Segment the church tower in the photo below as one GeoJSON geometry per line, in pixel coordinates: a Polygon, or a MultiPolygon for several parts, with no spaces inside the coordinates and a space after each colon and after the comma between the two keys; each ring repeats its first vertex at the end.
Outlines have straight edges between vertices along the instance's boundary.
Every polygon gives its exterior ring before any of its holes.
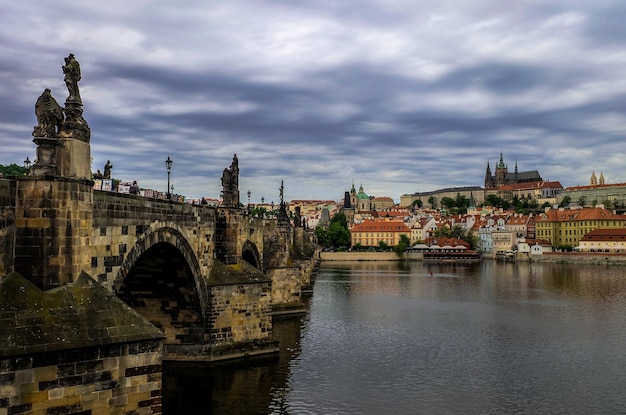
{"type": "Polygon", "coordinates": [[[593,171],[590,180],[590,185],[593,186],[597,185],[598,183],[597,178],[595,174],[595,171],[593,171]]]}
{"type": "Polygon", "coordinates": [[[496,164],[495,181],[497,186],[503,185],[506,184],[508,171],[508,167],[504,164],[502,153],[500,153],[500,159],[497,165],[496,164]]]}
{"type": "Polygon", "coordinates": [[[357,193],[355,187],[354,182],[353,180],[352,186],[350,192],[350,203],[352,208],[355,209],[357,208],[357,193]]]}
{"type": "Polygon", "coordinates": [[[487,188],[494,188],[495,186],[494,178],[493,177],[490,169],[490,165],[488,161],[485,176],[484,187],[487,188]]]}
{"type": "Polygon", "coordinates": [[[601,170],[601,174],[599,180],[599,184],[601,185],[605,185],[605,180],[602,172],[601,170]]]}

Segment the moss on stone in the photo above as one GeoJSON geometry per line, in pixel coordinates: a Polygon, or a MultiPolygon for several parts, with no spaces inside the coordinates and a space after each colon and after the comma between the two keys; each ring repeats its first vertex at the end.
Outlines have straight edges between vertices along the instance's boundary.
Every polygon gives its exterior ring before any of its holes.
{"type": "Polygon", "coordinates": [[[103,345],[159,339],[165,338],[163,333],[134,310],[83,272],[73,284],[44,292],[19,274],[14,271],[0,282],[0,357],[4,357],[103,345]]]}
{"type": "Polygon", "coordinates": [[[245,261],[240,260],[235,264],[227,265],[220,261],[215,260],[210,273],[208,285],[224,285],[243,284],[263,282],[270,282],[271,280],[261,271],[245,261]]]}

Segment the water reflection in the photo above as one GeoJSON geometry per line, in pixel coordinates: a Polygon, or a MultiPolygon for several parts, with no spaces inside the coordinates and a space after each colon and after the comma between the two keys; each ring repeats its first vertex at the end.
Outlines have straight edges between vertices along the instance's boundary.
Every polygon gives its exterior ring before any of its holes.
{"type": "Polygon", "coordinates": [[[181,371],[167,370],[164,379],[165,413],[274,414],[523,413],[622,413],[626,405],[626,395],[621,386],[626,383],[626,351],[626,280],[623,267],[525,263],[516,264],[487,261],[480,264],[460,265],[391,262],[323,263],[315,281],[313,298],[306,318],[275,321],[274,336],[282,343],[278,360],[237,368],[223,367],[181,371]]]}

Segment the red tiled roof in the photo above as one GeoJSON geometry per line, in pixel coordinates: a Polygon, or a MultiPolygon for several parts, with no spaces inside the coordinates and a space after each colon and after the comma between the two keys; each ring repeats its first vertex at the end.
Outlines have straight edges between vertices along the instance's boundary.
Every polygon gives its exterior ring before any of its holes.
{"type": "Polygon", "coordinates": [[[609,228],[607,229],[596,229],[589,232],[581,238],[581,241],[626,241],[626,228],[609,228]]]}
{"type": "Polygon", "coordinates": [[[381,221],[365,220],[365,221],[352,227],[351,232],[401,232],[410,233],[410,230],[407,225],[402,222],[398,221],[381,221]]]}
{"type": "Polygon", "coordinates": [[[547,246],[551,246],[551,244],[549,241],[542,239],[534,239],[526,238],[526,243],[530,246],[536,245],[547,246]]]}
{"type": "Polygon", "coordinates": [[[551,209],[543,213],[537,218],[537,222],[566,222],[573,221],[606,220],[613,220],[626,221],[626,215],[617,214],[604,208],[584,208],[582,209],[551,209]]]}
{"type": "Polygon", "coordinates": [[[443,237],[432,237],[427,239],[427,243],[432,246],[435,245],[440,247],[447,246],[453,246],[451,247],[459,246],[463,246],[469,249],[469,244],[462,240],[457,238],[443,237]]]}
{"type": "Polygon", "coordinates": [[[600,188],[617,187],[625,187],[626,183],[616,183],[612,184],[594,185],[573,186],[565,188],[564,190],[568,191],[573,190],[591,190],[600,188]]]}

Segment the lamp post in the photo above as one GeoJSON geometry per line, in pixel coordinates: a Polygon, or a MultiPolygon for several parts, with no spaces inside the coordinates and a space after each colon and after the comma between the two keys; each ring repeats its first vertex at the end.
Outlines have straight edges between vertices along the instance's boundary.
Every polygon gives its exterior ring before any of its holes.
{"type": "Polygon", "coordinates": [[[248,207],[250,207],[250,205],[251,191],[249,190],[247,191],[248,201],[248,207]]]}
{"type": "Polygon", "coordinates": [[[168,200],[171,199],[170,186],[170,177],[171,169],[173,161],[171,160],[169,156],[168,157],[166,161],[165,161],[167,173],[167,183],[166,196],[168,200]]]}
{"type": "Polygon", "coordinates": [[[24,166],[27,170],[27,173],[25,174],[28,174],[31,166],[31,162],[28,157],[24,160],[24,166]]]}

